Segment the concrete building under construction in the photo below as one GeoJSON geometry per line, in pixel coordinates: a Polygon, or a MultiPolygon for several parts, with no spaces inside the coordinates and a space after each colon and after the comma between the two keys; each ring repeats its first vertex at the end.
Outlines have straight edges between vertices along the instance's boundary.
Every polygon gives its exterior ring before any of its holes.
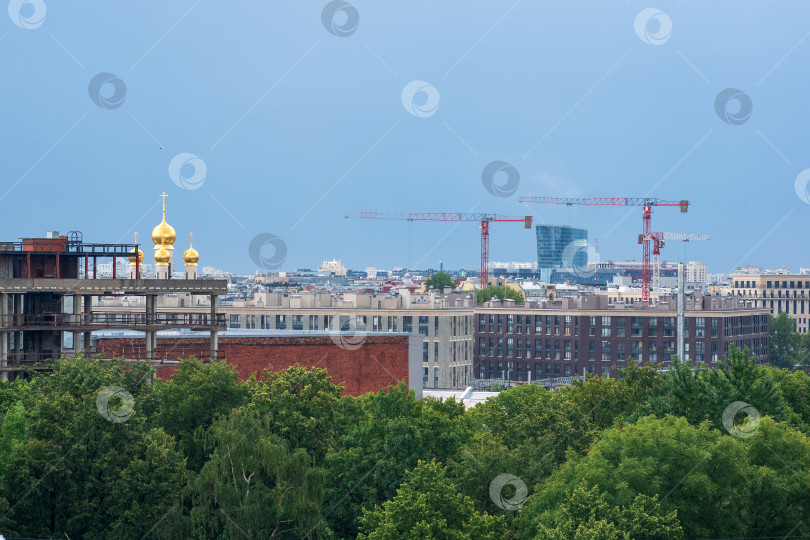
{"type": "Polygon", "coordinates": [[[4,380],[25,376],[26,369],[48,369],[47,362],[65,356],[70,356],[90,347],[93,331],[100,329],[130,329],[144,332],[146,361],[155,362],[156,331],[170,328],[185,328],[210,332],[210,358],[217,358],[218,332],[226,329],[224,316],[217,312],[218,296],[227,293],[227,280],[196,280],[199,255],[191,246],[184,254],[186,269],[184,279],[171,279],[171,253],[176,236],[174,229],[166,223],[164,194],[163,220],[153,231],[152,238],[155,244],[156,277],[144,277],[139,270],[144,256],[137,244],[108,244],[86,243],[80,233],[72,232],[65,236],[51,230],[44,238],[26,238],[13,242],[0,242],[0,376],[4,380]],[[211,309],[206,313],[158,313],[157,296],[171,293],[186,293],[204,297],[211,309]],[[98,316],[93,313],[93,296],[145,296],[144,312],[98,316]],[[97,272],[99,261],[112,264],[113,274],[111,279],[100,279],[97,272]],[[118,260],[128,259],[130,270],[127,276],[117,276],[118,260]]]}

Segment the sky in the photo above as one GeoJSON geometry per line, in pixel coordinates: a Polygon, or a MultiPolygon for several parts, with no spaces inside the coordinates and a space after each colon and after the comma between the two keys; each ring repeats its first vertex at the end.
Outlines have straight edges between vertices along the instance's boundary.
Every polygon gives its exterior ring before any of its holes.
{"type": "MultiPolygon", "coordinates": [[[[345,218],[346,212],[481,212],[533,217],[535,224],[568,224],[588,228],[590,240],[598,239],[600,260],[640,260],[641,208],[520,204],[520,196],[601,197],[651,197],[692,202],[686,215],[673,208],[654,208],[652,230],[710,235],[711,241],[667,246],[661,255],[667,260],[702,260],[711,272],[728,272],[741,264],[797,269],[810,263],[804,243],[810,220],[809,94],[810,6],[806,1],[664,1],[654,4],[632,0],[554,1],[278,1],[68,2],[10,0],[7,17],[0,17],[0,142],[3,148],[0,225],[7,240],[78,229],[89,243],[131,242],[135,231],[145,241],[160,218],[160,193],[167,193],[167,220],[177,230],[176,265],[192,231],[202,265],[238,272],[316,268],[325,259],[340,258],[347,267],[477,268],[480,263],[480,235],[476,222],[417,222],[345,218]]],[[[491,224],[491,261],[536,261],[536,235],[518,223],[491,224]]]]}

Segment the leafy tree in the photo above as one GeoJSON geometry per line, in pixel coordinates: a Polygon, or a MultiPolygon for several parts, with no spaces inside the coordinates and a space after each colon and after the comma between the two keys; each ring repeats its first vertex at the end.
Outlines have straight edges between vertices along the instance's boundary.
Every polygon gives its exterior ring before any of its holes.
{"type": "Polygon", "coordinates": [[[303,448],[315,459],[316,464],[322,464],[326,454],[334,446],[339,435],[357,422],[361,413],[359,404],[352,398],[341,399],[342,385],[334,385],[325,369],[306,369],[298,365],[277,373],[265,371],[265,381],[250,380],[250,403],[248,407],[267,416],[272,432],[285,440],[291,449],[303,448]]]}
{"type": "Polygon", "coordinates": [[[685,417],[689,422],[696,425],[708,419],[718,429],[723,429],[722,420],[723,412],[728,405],[736,401],[751,403],[763,415],[770,415],[778,420],[787,421],[791,416],[791,412],[774,377],[775,370],[763,365],[758,365],[747,349],[741,351],[732,344],[728,354],[715,371],[701,363],[683,362],[674,356],[667,373],[660,377],[661,391],[650,396],[649,403],[640,407],[637,416],[652,413],[662,417],[668,414],[685,417]]]}
{"type": "MultiPolygon", "coordinates": [[[[721,433],[706,422],[698,426],[691,425],[683,418],[668,416],[662,419],[643,417],[635,424],[606,430],[585,456],[571,459],[545,483],[539,492],[530,496],[520,515],[521,531],[524,538],[533,538],[545,528],[554,527],[565,521],[560,514],[559,501],[572,499],[578,487],[589,491],[596,485],[608,507],[625,508],[632,505],[640,494],[650,498],[657,496],[660,507],[653,514],[664,520],[675,510],[685,537],[740,537],[785,536],[795,527],[793,534],[803,534],[810,517],[810,476],[791,472],[805,470],[810,460],[810,442],[806,436],[766,417],[750,439],[742,439],[721,433]],[[779,495],[769,500],[770,493],[779,495]]],[[[575,531],[587,519],[580,513],[580,521],[572,523],[575,531]]]]}
{"type": "Polygon", "coordinates": [[[657,495],[651,497],[641,494],[637,495],[631,504],[622,507],[609,505],[604,494],[600,493],[598,486],[592,488],[578,487],[571,494],[555,511],[544,514],[539,528],[541,537],[553,540],[569,540],[604,539],[627,540],[634,539],[677,540],[683,538],[683,531],[677,519],[677,511],[663,513],[657,495]]]}
{"type": "MultiPolygon", "coordinates": [[[[6,468],[0,479],[0,492],[11,504],[3,517],[13,523],[12,529],[22,536],[61,536],[68,531],[73,538],[140,538],[172,508],[178,504],[187,473],[184,458],[175,448],[175,442],[162,431],[148,429],[142,413],[142,400],[148,389],[144,382],[150,373],[148,367],[130,366],[117,362],[105,362],[78,356],[53,363],[53,373],[36,375],[22,399],[22,417],[18,423],[27,425],[25,438],[12,445],[6,468]],[[131,416],[124,414],[111,422],[109,413],[123,404],[110,399],[106,407],[97,400],[101,390],[109,386],[119,386],[134,396],[134,405],[131,416]]],[[[183,536],[183,521],[175,518],[164,534],[155,534],[156,539],[183,536]]]]}
{"type": "Polygon", "coordinates": [[[770,317],[769,334],[769,359],[771,364],[778,367],[793,368],[795,364],[802,360],[806,360],[801,357],[803,342],[802,336],[795,331],[795,322],[786,312],[782,312],[776,317],[770,317]]]}
{"type": "Polygon", "coordinates": [[[12,453],[17,450],[17,446],[24,445],[28,437],[28,420],[24,413],[24,408],[22,402],[18,400],[10,409],[5,412],[0,425],[0,477],[2,477],[7,470],[11,460],[12,453]]]}
{"type": "Polygon", "coordinates": [[[448,462],[448,469],[462,492],[470,496],[479,508],[495,514],[503,513],[490,498],[489,487],[494,478],[501,474],[511,474],[517,476],[529,486],[541,482],[566,460],[567,452],[582,453],[599,433],[588,417],[572,404],[566,390],[548,391],[537,385],[521,385],[505,391],[477,406],[465,414],[464,423],[474,435],[458,454],[448,462]]]}
{"type": "Polygon", "coordinates": [[[476,289],[476,295],[477,303],[480,304],[490,301],[494,297],[502,301],[506,299],[510,299],[514,300],[516,305],[523,305],[525,302],[525,295],[521,292],[511,287],[501,286],[489,286],[483,289],[476,289]]]}
{"type": "Polygon", "coordinates": [[[493,517],[485,513],[477,512],[471,499],[459,493],[448,477],[443,466],[434,460],[428,463],[420,460],[414,470],[410,471],[394,497],[381,505],[365,510],[360,518],[361,525],[358,540],[398,540],[402,538],[422,538],[456,540],[498,540],[507,537],[507,528],[503,518],[493,517]]]}
{"type": "Polygon", "coordinates": [[[238,383],[238,374],[233,366],[223,361],[205,363],[192,357],[180,361],[180,368],[169,381],[156,380],[151,395],[145,402],[145,409],[152,425],[163,429],[178,440],[188,460],[189,468],[197,472],[201,469],[207,458],[200,438],[205,429],[211,426],[217,415],[227,415],[231,410],[240,406],[248,400],[248,388],[238,383]]]}
{"type": "Polygon", "coordinates": [[[455,289],[456,285],[454,279],[448,273],[442,272],[437,272],[423,282],[425,291],[429,291],[433,289],[440,292],[447,288],[455,289]]]}
{"type": "Polygon", "coordinates": [[[357,534],[358,520],[363,508],[369,509],[393,497],[405,477],[406,472],[417,465],[418,459],[435,459],[442,462],[455,455],[470,435],[460,422],[465,408],[460,402],[428,399],[416,400],[414,393],[402,383],[366,397],[363,402],[364,417],[341,437],[335,449],[326,455],[327,475],[326,499],[329,503],[324,510],[324,516],[337,535],[352,536],[357,534]]]}
{"type": "Polygon", "coordinates": [[[212,449],[211,458],[203,467],[194,485],[193,506],[191,513],[195,536],[201,538],[285,538],[306,539],[321,537],[324,531],[321,520],[321,511],[324,470],[313,466],[313,458],[304,449],[290,449],[284,440],[272,433],[271,419],[255,410],[236,409],[226,418],[219,418],[208,431],[206,438],[212,449]]]}

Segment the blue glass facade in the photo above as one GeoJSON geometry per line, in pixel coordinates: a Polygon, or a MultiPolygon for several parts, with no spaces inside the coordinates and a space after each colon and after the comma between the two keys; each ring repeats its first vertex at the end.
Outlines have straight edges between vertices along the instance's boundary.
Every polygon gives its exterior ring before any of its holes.
{"type": "Polygon", "coordinates": [[[585,268],[588,263],[587,249],[588,245],[588,234],[586,229],[567,226],[539,225],[536,228],[538,262],[541,280],[550,283],[552,271],[556,269],[576,267],[585,268]]]}

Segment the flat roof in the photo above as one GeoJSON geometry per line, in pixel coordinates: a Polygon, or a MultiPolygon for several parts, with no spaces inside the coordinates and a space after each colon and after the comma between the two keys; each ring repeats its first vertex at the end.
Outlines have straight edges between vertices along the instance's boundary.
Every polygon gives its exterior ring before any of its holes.
{"type": "MultiPolygon", "coordinates": [[[[422,335],[412,332],[384,332],[346,331],[300,330],[256,329],[230,329],[218,332],[219,338],[228,337],[322,337],[345,336],[371,336],[375,337],[396,336],[407,336],[422,335]]],[[[93,337],[108,339],[113,338],[139,338],[144,336],[144,332],[135,330],[121,330],[105,329],[93,331],[93,337]]],[[[176,329],[164,330],[156,332],[158,337],[198,337],[207,338],[211,335],[209,331],[196,331],[184,328],[185,329],[176,329]]]]}

